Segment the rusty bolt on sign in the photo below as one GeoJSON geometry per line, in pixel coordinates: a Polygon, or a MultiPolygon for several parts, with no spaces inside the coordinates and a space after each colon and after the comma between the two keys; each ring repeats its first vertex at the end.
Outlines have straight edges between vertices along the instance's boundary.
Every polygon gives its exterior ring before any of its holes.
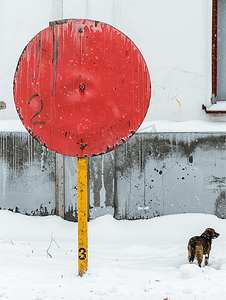
{"type": "Polygon", "coordinates": [[[0,101],[0,110],[6,109],[6,103],[4,101],[0,101]]]}
{"type": "Polygon", "coordinates": [[[81,91],[82,95],[84,92],[85,87],[82,83],[79,87],[81,91]]]}

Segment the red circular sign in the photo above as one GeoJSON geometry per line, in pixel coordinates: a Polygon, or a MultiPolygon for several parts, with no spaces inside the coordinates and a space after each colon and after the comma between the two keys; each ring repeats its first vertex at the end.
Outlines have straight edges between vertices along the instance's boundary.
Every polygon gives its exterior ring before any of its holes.
{"type": "Polygon", "coordinates": [[[149,106],[151,87],[149,72],[143,56],[133,42],[125,35],[114,27],[98,21],[71,19],[60,21],[52,22],[49,27],[38,33],[26,46],[19,60],[14,79],[14,94],[15,104],[19,115],[24,125],[31,135],[48,148],[61,154],[80,157],[100,154],[112,150],[129,139],[142,123],[149,106]]]}

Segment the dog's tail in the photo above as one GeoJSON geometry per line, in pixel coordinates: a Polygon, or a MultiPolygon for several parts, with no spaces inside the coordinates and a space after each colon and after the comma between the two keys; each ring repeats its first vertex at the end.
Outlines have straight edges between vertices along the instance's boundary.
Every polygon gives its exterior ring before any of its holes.
{"type": "Polygon", "coordinates": [[[191,264],[194,260],[195,258],[195,249],[192,247],[190,243],[188,245],[188,259],[191,264]]]}
{"type": "Polygon", "coordinates": [[[199,267],[201,268],[201,264],[203,259],[203,253],[204,255],[203,250],[203,246],[201,242],[198,242],[196,247],[195,250],[195,256],[197,259],[199,267]]]}

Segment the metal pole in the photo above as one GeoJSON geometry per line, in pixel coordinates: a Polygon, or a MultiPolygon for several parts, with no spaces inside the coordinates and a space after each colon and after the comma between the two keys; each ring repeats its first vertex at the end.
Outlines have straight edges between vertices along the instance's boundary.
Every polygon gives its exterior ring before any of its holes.
{"type": "Polygon", "coordinates": [[[81,278],[87,270],[88,264],[88,245],[87,224],[88,220],[87,205],[87,157],[81,157],[83,158],[78,158],[77,163],[77,196],[78,218],[78,274],[81,278]]]}

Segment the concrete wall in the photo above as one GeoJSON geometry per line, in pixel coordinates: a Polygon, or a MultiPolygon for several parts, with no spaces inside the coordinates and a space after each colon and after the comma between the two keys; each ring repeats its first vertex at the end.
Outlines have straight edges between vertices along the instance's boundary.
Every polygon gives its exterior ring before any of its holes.
{"type": "Polygon", "coordinates": [[[116,191],[115,195],[116,217],[130,219],[147,218],[164,215],[182,213],[203,213],[216,214],[217,216],[225,218],[226,214],[225,183],[225,134],[219,133],[215,134],[207,133],[166,133],[158,134],[139,134],[127,144],[123,150],[116,151],[116,191]]]}
{"type": "MultiPolygon", "coordinates": [[[[225,152],[226,142],[226,135],[221,133],[141,133],[133,136],[129,141],[112,152],[99,156],[88,158],[88,189],[89,215],[91,219],[109,213],[113,215],[118,219],[130,219],[150,218],[164,215],[182,213],[203,213],[214,214],[221,218],[226,218],[225,174],[226,164],[225,152]]],[[[56,191],[55,153],[42,146],[26,133],[3,133],[0,137],[0,209],[9,209],[31,215],[43,215],[54,214],[56,209],[55,195],[56,191]]],[[[77,158],[64,156],[64,176],[65,220],[77,221],[77,158]]]]}
{"type": "Polygon", "coordinates": [[[9,209],[20,212],[24,214],[35,215],[46,215],[55,213],[55,183],[56,179],[55,172],[55,154],[35,141],[28,133],[9,133],[5,132],[0,134],[0,209],[9,209]]]}

